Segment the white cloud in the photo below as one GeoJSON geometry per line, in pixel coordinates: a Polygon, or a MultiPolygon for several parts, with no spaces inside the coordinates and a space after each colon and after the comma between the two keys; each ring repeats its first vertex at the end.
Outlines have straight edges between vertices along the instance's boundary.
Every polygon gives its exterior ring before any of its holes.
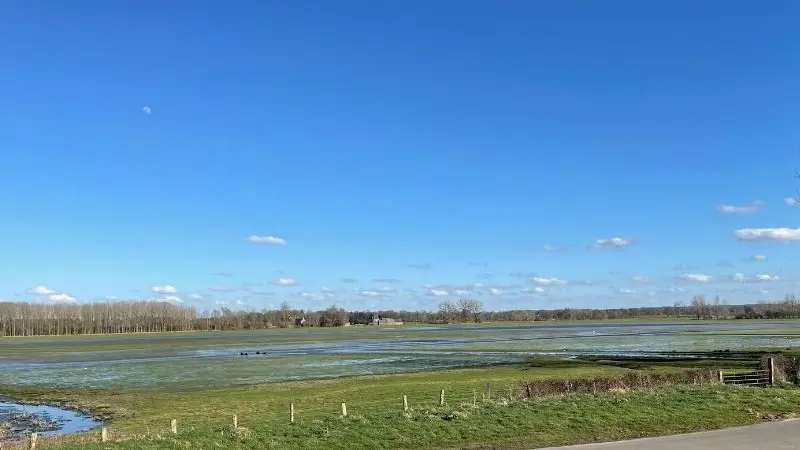
{"type": "Polygon", "coordinates": [[[76,299],[73,297],[67,294],[64,293],[61,293],[57,294],[49,295],[48,299],[52,302],[57,303],[75,303],[76,299]]]}
{"type": "Polygon", "coordinates": [[[448,291],[441,289],[439,289],[432,288],[428,289],[428,295],[439,296],[445,296],[450,295],[448,291]]]}
{"type": "Polygon", "coordinates": [[[376,297],[380,294],[376,291],[372,290],[360,290],[359,292],[358,290],[358,295],[368,297],[376,297]]]}
{"type": "Polygon", "coordinates": [[[215,301],[215,304],[219,306],[224,306],[228,304],[228,302],[226,301],[215,301]]]}
{"type": "Polygon", "coordinates": [[[785,203],[790,206],[796,206],[800,205],[800,197],[788,197],[784,199],[785,203]]]}
{"type": "Polygon", "coordinates": [[[765,255],[758,254],[752,256],[752,260],[757,261],[763,261],[767,260],[767,256],[765,255]]]}
{"type": "Polygon", "coordinates": [[[151,107],[147,106],[144,106],[142,109],[143,113],[147,114],[151,114],[152,111],[151,107]]]}
{"type": "Polygon", "coordinates": [[[761,281],[775,281],[779,279],[779,277],[775,275],[765,274],[757,274],[756,276],[756,280],[761,281]]]}
{"type": "Polygon", "coordinates": [[[754,282],[763,282],[776,281],[780,279],[777,275],[765,274],[759,274],[752,276],[748,276],[742,273],[735,273],[730,277],[732,281],[753,283],[754,282]]]}
{"type": "Polygon", "coordinates": [[[204,298],[201,295],[197,294],[189,294],[187,297],[191,300],[200,300],[204,298]]]}
{"type": "Polygon", "coordinates": [[[285,239],[279,237],[273,236],[264,236],[252,235],[247,238],[249,242],[257,244],[281,245],[285,245],[287,243],[285,239]]]}
{"type": "Polygon", "coordinates": [[[316,301],[322,300],[324,299],[324,295],[316,293],[308,292],[301,292],[297,294],[297,296],[303,298],[316,301]]]}
{"type": "Polygon", "coordinates": [[[738,239],[748,241],[780,241],[785,242],[796,241],[800,241],[800,228],[777,227],[779,228],[745,228],[734,231],[734,236],[738,239]]]}
{"type": "Polygon", "coordinates": [[[534,284],[546,286],[565,285],[567,284],[567,281],[551,277],[550,278],[542,277],[533,277],[532,280],[534,284]]]}
{"type": "Polygon", "coordinates": [[[322,290],[325,293],[333,293],[333,290],[331,288],[327,287],[322,287],[321,291],[322,290]]]}
{"type": "Polygon", "coordinates": [[[234,302],[238,305],[245,305],[245,302],[243,300],[239,299],[234,302]]]}
{"type": "Polygon", "coordinates": [[[388,286],[383,286],[376,289],[379,291],[385,293],[392,293],[396,292],[396,289],[388,286]]]}
{"type": "Polygon", "coordinates": [[[646,283],[651,283],[652,281],[649,277],[637,275],[638,276],[634,276],[630,279],[638,283],[648,284],[646,283]]]}
{"type": "Polygon", "coordinates": [[[633,289],[627,288],[619,288],[617,291],[617,293],[622,294],[634,294],[637,292],[633,289]]]}
{"type": "Polygon", "coordinates": [[[558,252],[565,251],[567,247],[552,245],[545,245],[540,248],[541,251],[548,252],[558,252]]]}
{"type": "Polygon", "coordinates": [[[498,288],[491,288],[490,290],[490,294],[493,295],[498,296],[496,295],[500,295],[504,292],[500,289],[498,288]]]}
{"type": "Polygon", "coordinates": [[[236,288],[224,286],[214,286],[209,288],[210,291],[215,292],[232,292],[236,291],[236,288]]]}
{"type": "Polygon", "coordinates": [[[631,244],[631,240],[625,238],[619,237],[610,237],[612,238],[600,239],[596,240],[593,245],[596,248],[618,248],[627,246],[631,244]]]}
{"type": "Polygon", "coordinates": [[[156,285],[151,288],[151,292],[158,294],[173,294],[177,293],[177,289],[174,286],[170,285],[156,285]]]}
{"type": "Polygon", "coordinates": [[[27,289],[26,293],[33,295],[49,295],[56,294],[57,292],[51,289],[41,285],[39,285],[32,288],[27,289]]]}
{"type": "Polygon", "coordinates": [[[685,273],[680,275],[680,279],[685,281],[699,283],[705,283],[709,282],[713,279],[710,275],[695,273],[685,273]]]}
{"type": "Polygon", "coordinates": [[[169,302],[179,304],[184,302],[177,296],[173,295],[172,295],[168,295],[158,299],[157,300],[169,302]]]}
{"type": "Polygon", "coordinates": [[[297,280],[290,278],[279,278],[273,283],[280,286],[293,286],[297,284],[297,280]]]}
{"type": "Polygon", "coordinates": [[[544,293],[545,291],[545,289],[541,287],[538,286],[534,288],[534,291],[537,293],[544,293]]]}
{"type": "Polygon", "coordinates": [[[765,203],[761,201],[756,201],[749,205],[745,206],[736,206],[732,205],[718,204],[716,208],[719,213],[726,214],[751,214],[757,212],[765,203]]]}
{"type": "Polygon", "coordinates": [[[453,292],[453,294],[460,296],[466,295],[469,294],[469,291],[462,289],[455,289],[453,292]]]}

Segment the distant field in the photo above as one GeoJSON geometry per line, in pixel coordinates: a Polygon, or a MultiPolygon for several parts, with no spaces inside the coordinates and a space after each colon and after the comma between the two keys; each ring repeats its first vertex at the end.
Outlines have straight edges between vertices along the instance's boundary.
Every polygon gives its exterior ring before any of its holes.
{"type": "Polygon", "coordinates": [[[524,362],[536,357],[552,355],[664,355],[673,352],[708,352],[716,350],[742,350],[762,348],[800,348],[800,322],[736,321],[701,322],[623,321],[625,322],[505,324],[380,328],[368,327],[284,329],[236,332],[207,332],[14,338],[0,338],[0,385],[55,386],[74,389],[78,388],[127,390],[183,390],[217,388],[285,381],[399,373],[524,362]],[[239,357],[239,352],[248,352],[251,356],[239,357]]]}

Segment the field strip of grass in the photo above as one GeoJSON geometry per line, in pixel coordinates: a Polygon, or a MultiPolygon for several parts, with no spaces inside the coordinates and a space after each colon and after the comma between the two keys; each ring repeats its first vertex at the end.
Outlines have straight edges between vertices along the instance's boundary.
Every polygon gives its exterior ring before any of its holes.
{"type": "MultiPolygon", "coordinates": [[[[480,401],[476,404],[450,402],[444,407],[414,407],[408,412],[401,411],[399,405],[393,410],[351,411],[345,419],[333,411],[316,418],[298,417],[296,424],[288,424],[288,418],[259,418],[242,414],[238,415],[239,429],[233,430],[230,417],[209,406],[195,414],[214,417],[204,419],[205,425],[199,426],[179,422],[179,435],[168,433],[169,414],[164,415],[161,426],[140,432],[135,440],[101,444],[97,443],[98,433],[94,432],[66,440],[44,441],[41,447],[65,450],[116,449],[340,449],[531,448],[681,433],[756,423],[761,414],[789,416],[800,412],[800,390],[792,388],[750,388],[709,385],[701,387],[686,386],[667,389],[537,398],[508,404],[504,401],[480,401]]],[[[112,425],[110,429],[112,440],[119,436],[119,431],[112,425]]]]}

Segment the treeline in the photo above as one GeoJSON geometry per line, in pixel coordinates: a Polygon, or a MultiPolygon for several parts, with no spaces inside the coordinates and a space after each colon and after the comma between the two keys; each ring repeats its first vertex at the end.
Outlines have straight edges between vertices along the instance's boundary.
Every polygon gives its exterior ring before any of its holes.
{"type": "Polygon", "coordinates": [[[800,318],[800,301],[795,295],[787,295],[782,302],[764,302],[748,305],[729,305],[718,297],[709,302],[702,296],[695,296],[688,305],[677,303],[672,306],[606,309],[589,309],[567,308],[551,310],[526,310],[484,311],[481,302],[470,299],[440,303],[438,311],[348,311],[334,306],[318,311],[294,309],[285,301],[278,310],[245,311],[222,308],[198,313],[195,307],[164,302],[142,301],[124,301],[67,305],[0,302],[0,336],[67,335],[186,331],[247,330],[297,326],[330,327],[371,324],[374,318],[390,318],[409,323],[435,324],[441,323],[492,322],[514,322],[667,318],[722,319],[785,319],[800,318]]]}

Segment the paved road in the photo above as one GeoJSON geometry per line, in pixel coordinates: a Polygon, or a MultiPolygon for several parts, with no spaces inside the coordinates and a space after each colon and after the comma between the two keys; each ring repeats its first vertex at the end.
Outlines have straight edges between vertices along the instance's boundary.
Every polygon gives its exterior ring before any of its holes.
{"type": "Polygon", "coordinates": [[[556,449],[561,450],[573,449],[578,450],[779,450],[800,449],[800,419],[793,419],[777,422],[769,422],[749,426],[688,434],[606,443],[560,447],[556,449]]]}

